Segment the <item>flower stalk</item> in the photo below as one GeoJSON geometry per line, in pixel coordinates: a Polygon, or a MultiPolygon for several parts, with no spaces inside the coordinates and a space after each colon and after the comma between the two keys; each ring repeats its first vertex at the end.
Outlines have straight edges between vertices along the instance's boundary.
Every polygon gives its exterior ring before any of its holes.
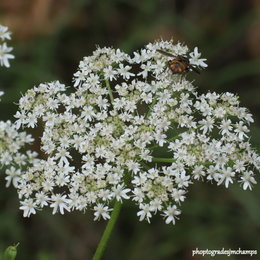
{"type": "Polygon", "coordinates": [[[108,80],[105,80],[105,82],[107,89],[108,90],[111,103],[111,105],[114,101],[113,92],[112,94],[112,89],[111,88],[108,80]]]}
{"type": "Polygon", "coordinates": [[[166,163],[171,163],[176,162],[176,159],[172,158],[161,158],[153,157],[152,160],[153,162],[166,163]]]}
{"type": "Polygon", "coordinates": [[[100,260],[103,255],[105,249],[114,227],[121,209],[122,203],[116,200],[113,211],[109,220],[107,224],[101,239],[94,255],[92,259],[93,260],[100,260]]]}

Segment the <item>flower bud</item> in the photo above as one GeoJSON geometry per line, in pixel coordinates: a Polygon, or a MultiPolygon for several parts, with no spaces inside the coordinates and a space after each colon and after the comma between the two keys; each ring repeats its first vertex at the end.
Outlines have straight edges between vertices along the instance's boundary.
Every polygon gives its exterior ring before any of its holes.
{"type": "Polygon", "coordinates": [[[17,248],[19,244],[19,243],[14,246],[11,246],[7,247],[7,248],[4,253],[4,260],[14,260],[16,258],[17,252],[17,248]]]}

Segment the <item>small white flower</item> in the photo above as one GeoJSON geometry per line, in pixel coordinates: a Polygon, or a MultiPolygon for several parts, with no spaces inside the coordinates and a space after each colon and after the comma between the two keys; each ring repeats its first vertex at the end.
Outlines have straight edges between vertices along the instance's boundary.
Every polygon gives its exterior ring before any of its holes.
{"type": "Polygon", "coordinates": [[[6,40],[4,39],[11,40],[11,35],[10,37],[11,33],[8,31],[8,27],[1,25],[0,26],[0,36],[1,40],[6,40]]]}
{"type": "Polygon", "coordinates": [[[178,186],[178,188],[188,187],[191,182],[190,180],[190,176],[186,175],[185,171],[182,171],[181,174],[176,174],[175,181],[178,186]]]}
{"type": "Polygon", "coordinates": [[[233,131],[237,133],[239,139],[242,140],[245,138],[243,137],[248,137],[245,133],[249,132],[249,128],[248,130],[247,126],[244,125],[242,121],[239,122],[235,124],[236,129],[233,131]]]}
{"type": "Polygon", "coordinates": [[[168,206],[166,210],[164,210],[162,216],[166,218],[165,221],[166,224],[168,224],[172,222],[173,225],[175,225],[175,219],[179,219],[178,218],[177,216],[181,214],[181,211],[178,210],[176,206],[177,205],[172,205],[174,206],[168,206]]]}
{"type": "Polygon", "coordinates": [[[241,182],[243,184],[243,188],[245,191],[248,187],[251,191],[252,189],[252,188],[251,184],[255,184],[257,183],[254,177],[252,176],[254,175],[252,171],[245,171],[241,177],[240,183],[241,182]]]}
{"type": "Polygon", "coordinates": [[[47,195],[42,192],[38,192],[37,194],[36,192],[36,204],[40,206],[41,208],[48,205],[48,203],[49,199],[47,195]]]}
{"type": "Polygon", "coordinates": [[[127,199],[131,198],[126,194],[131,191],[129,190],[131,189],[124,189],[124,186],[122,185],[118,185],[118,186],[112,189],[112,194],[110,195],[113,195],[116,199],[117,200],[121,202],[122,202],[122,198],[127,199]]]}
{"type": "Polygon", "coordinates": [[[195,47],[193,52],[190,53],[190,58],[191,56],[190,60],[189,58],[190,64],[200,67],[202,67],[203,68],[208,66],[204,61],[208,60],[206,59],[200,59],[201,55],[202,54],[198,52],[198,47],[195,47]]]}
{"type": "Polygon", "coordinates": [[[74,83],[74,87],[80,86],[84,80],[85,80],[87,75],[85,75],[87,74],[81,71],[77,71],[74,75],[74,80],[73,78],[74,83]]]}
{"type": "Polygon", "coordinates": [[[110,219],[109,211],[111,211],[108,206],[103,206],[105,205],[99,203],[95,206],[94,207],[94,212],[95,210],[94,216],[95,216],[94,220],[98,220],[102,217],[105,220],[110,219]]]}
{"type": "Polygon", "coordinates": [[[203,130],[203,132],[204,136],[207,132],[211,132],[214,126],[214,120],[210,117],[208,116],[207,118],[200,121],[199,120],[199,124],[203,125],[199,128],[202,130],[203,130]]]}
{"type": "Polygon", "coordinates": [[[139,220],[141,221],[145,219],[146,217],[146,219],[150,224],[150,219],[152,216],[151,212],[153,212],[154,211],[152,206],[147,204],[140,204],[140,208],[141,210],[137,212],[137,216],[141,217],[140,218],[139,220]]]}
{"type": "MultiPolygon", "coordinates": [[[[24,123],[28,125],[28,127],[35,128],[35,127],[37,124],[37,116],[36,118],[35,114],[31,113],[28,113],[26,119],[24,119],[24,123]]],[[[19,125],[19,123],[16,124],[19,125]]],[[[19,115],[21,116],[23,115],[19,115]]],[[[20,118],[21,121],[21,117],[20,118]]]]}
{"type": "Polygon", "coordinates": [[[53,210],[52,214],[57,214],[55,213],[60,212],[63,216],[64,212],[64,209],[68,211],[70,211],[70,207],[69,205],[71,201],[72,200],[65,198],[67,197],[66,195],[56,194],[57,195],[52,195],[51,198],[52,203],[50,205],[51,208],[53,208],[53,210]]]}
{"type": "Polygon", "coordinates": [[[132,76],[134,76],[134,74],[128,71],[132,68],[131,67],[127,65],[127,66],[122,65],[124,64],[119,64],[118,72],[124,79],[128,79],[132,76]]]}
{"type": "Polygon", "coordinates": [[[138,64],[139,63],[141,63],[149,59],[149,55],[147,54],[147,50],[143,49],[140,53],[138,52],[134,52],[134,59],[133,57],[132,62],[134,62],[138,64]]]}
{"type": "Polygon", "coordinates": [[[13,49],[12,47],[8,47],[5,42],[4,44],[3,42],[2,46],[0,43],[0,64],[1,66],[10,67],[9,59],[14,59],[14,55],[10,54],[9,54],[13,49]]]}
{"type": "Polygon", "coordinates": [[[36,209],[35,211],[36,205],[36,203],[30,198],[31,199],[27,199],[23,201],[21,201],[21,206],[18,208],[24,211],[23,213],[23,217],[30,217],[31,214],[36,214],[36,209]]]}
{"type": "Polygon", "coordinates": [[[235,172],[233,172],[231,167],[226,167],[228,168],[224,168],[220,170],[219,175],[219,180],[217,184],[219,185],[223,183],[224,181],[225,183],[225,187],[228,188],[229,184],[229,183],[233,183],[233,179],[231,179],[235,176],[235,172]]]}
{"type": "Polygon", "coordinates": [[[171,195],[175,202],[178,202],[180,205],[180,202],[183,202],[185,198],[184,193],[185,195],[186,191],[181,189],[178,189],[174,188],[171,194],[171,195]]]}
{"type": "Polygon", "coordinates": [[[6,170],[6,172],[5,172],[7,176],[5,178],[6,182],[7,180],[6,187],[9,187],[11,183],[12,183],[15,188],[17,188],[19,180],[20,180],[21,172],[21,170],[19,169],[14,168],[16,167],[11,166],[11,168],[6,170]]]}
{"type": "Polygon", "coordinates": [[[104,75],[105,79],[109,79],[111,81],[116,79],[117,70],[116,72],[110,64],[107,68],[104,68],[104,75]]]}
{"type": "Polygon", "coordinates": [[[219,128],[222,130],[220,131],[222,135],[227,134],[231,133],[229,132],[234,128],[231,126],[231,122],[232,123],[230,119],[226,120],[222,120],[221,124],[219,128]]]}
{"type": "Polygon", "coordinates": [[[197,166],[195,166],[193,172],[192,171],[193,177],[196,181],[197,180],[202,180],[205,175],[204,167],[201,165],[197,166]]]}

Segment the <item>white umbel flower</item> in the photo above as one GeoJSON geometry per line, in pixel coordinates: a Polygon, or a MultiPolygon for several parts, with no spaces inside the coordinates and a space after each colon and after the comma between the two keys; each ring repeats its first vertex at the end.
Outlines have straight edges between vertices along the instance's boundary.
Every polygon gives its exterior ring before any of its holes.
{"type": "Polygon", "coordinates": [[[74,86],[67,92],[68,87],[58,81],[41,84],[27,91],[19,102],[19,110],[16,114],[16,127],[9,123],[0,123],[0,138],[3,144],[0,148],[0,165],[6,167],[7,185],[13,184],[17,188],[24,215],[28,216],[45,207],[52,208],[53,214],[69,212],[76,210],[84,212],[88,209],[94,211],[94,220],[108,219],[115,201],[122,203],[126,200],[131,200],[138,207],[137,214],[140,221],[151,221],[153,215],[158,214],[162,216],[167,224],[175,224],[180,214],[179,206],[185,201],[189,186],[205,180],[228,187],[236,181],[241,182],[243,189],[251,189],[257,178],[256,172],[260,169],[259,157],[249,143],[249,124],[253,122],[252,115],[244,108],[240,107],[238,97],[231,93],[211,93],[199,94],[193,84],[185,78],[185,74],[173,74],[168,65],[172,58],[157,52],[160,50],[189,58],[190,62],[194,68],[202,69],[206,67],[205,59],[201,59],[197,47],[190,54],[186,45],[175,44],[171,41],[159,41],[146,45],[142,50],[134,52],[133,58],[120,50],[111,48],[98,48],[91,56],[83,58],[73,78],[74,86]],[[45,155],[40,157],[32,152],[25,153],[25,146],[32,142],[32,138],[24,132],[17,132],[21,128],[39,128],[40,149],[45,155]],[[166,159],[153,157],[164,150],[166,159]]]}
{"type": "Polygon", "coordinates": [[[8,29],[8,27],[0,25],[0,66],[4,66],[8,68],[10,67],[9,59],[14,59],[14,55],[9,53],[14,49],[12,47],[8,47],[6,42],[4,41],[7,40],[11,40],[11,34],[8,29]]]}

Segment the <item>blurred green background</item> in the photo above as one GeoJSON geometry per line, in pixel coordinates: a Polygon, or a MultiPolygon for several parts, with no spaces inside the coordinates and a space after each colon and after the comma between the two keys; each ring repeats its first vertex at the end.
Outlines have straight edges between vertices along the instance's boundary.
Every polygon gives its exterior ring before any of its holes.
{"type": "MultiPolygon", "coordinates": [[[[0,23],[9,27],[13,34],[12,44],[16,59],[11,61],[11,69],[0,68],[0,88],[6,92],[0,104],[1,121],[12,118],[21,93],[39,83],[57,79],[71,86],[71,78],[83,56],[88,56],[97,46],[115,46],[129,53],[158,38],[179,40],[184,42],[192,49],[197,45],[203,56],[208,59],[209,68],[199,75],[191,74],[200,92],[211,91],[222,92],[227,91],[239,93],[242,106],[248,107],[253,114],[256,121],[251,127],[252,143],[260,152],[260,90],[259,86],[260,64],[260,4],[258,0],[220,0],[216,1],[200,0],[163,0],[159,1],[151,0],[98,0],[25,0],[21,1],[11,0],[0,0],[0,23]]],[[[259,185],[255,186],[253,191],[243,191],[238,183],[228,189],[207,183],[198,183],[192,186],[182,207],[182,215],[176,226],[166,225],[161,217],[154,217],[151,224],[138,221],[134,205],[125,203],[105,254],[104,260],[122,259],[126,260],[211,259],[210,257],[190,256],[193,249],[253,249],[260,250],[260,192],[259,185]]],[[[4,175],[0,175],[0,252],[10,245],[20,242],[17,260],[76,260],[91,259],[106,223],[93,221],[93,212],[68,214],[64,216],[52,216],[50,211],[46,210],[28,219],[22,218],[16,193],[13,188],[6,189],[4,175]]],[[[230,256],[229,259],[260,259],[260,251],[258,257],[240,256],[230,256]]],[[[227,259],[222,256],[216,259],[227,259]]]]}

